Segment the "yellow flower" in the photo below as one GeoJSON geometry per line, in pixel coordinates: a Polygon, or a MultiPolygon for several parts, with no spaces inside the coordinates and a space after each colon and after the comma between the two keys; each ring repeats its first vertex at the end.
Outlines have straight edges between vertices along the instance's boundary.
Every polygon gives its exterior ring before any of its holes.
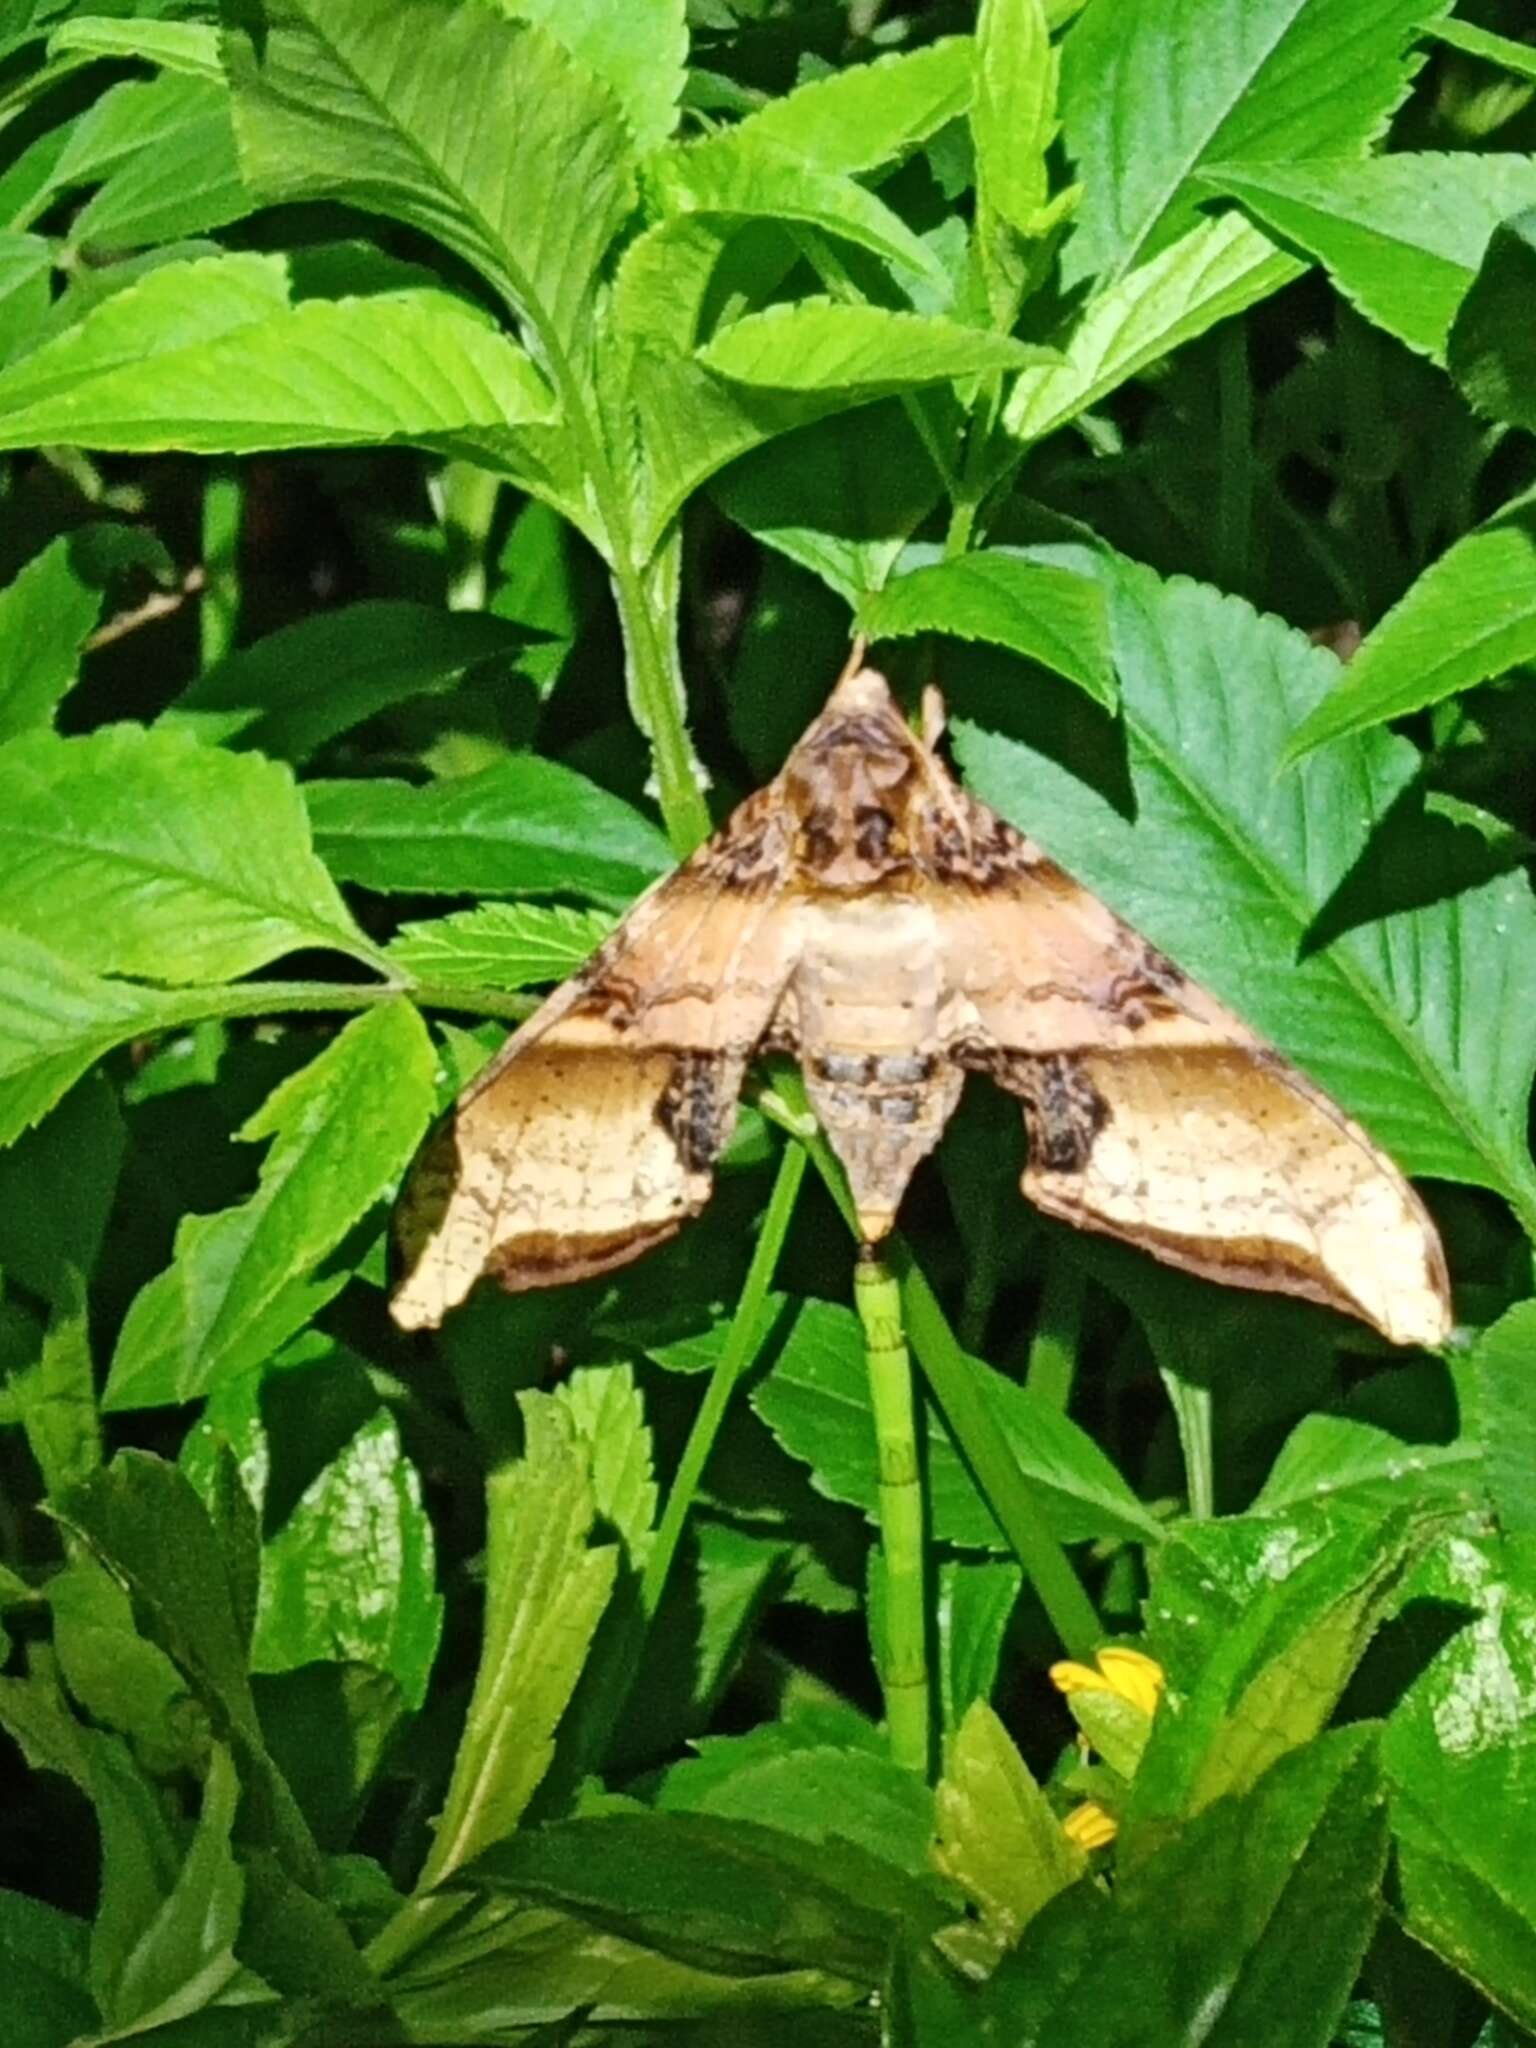
{"type": "Polygon", "coordinates": [[[1151,1719],[1167,1679],[1162,1667],[1153,1659],[1133,1649],[1111,1645],[1096,1651],[1097,1669],[1068,1659],[1050,1666],[1049,1678],[1065,1694],[1076,1692],[1096,1692],[1116,1695],[1151,1719]]]}
{"type": "Polygon", "coordinates": [[[1116,1821],[1097,1801],[1087,1800],[1078,1805],[1062,1822],[1063,1830],[1070,1839],[1086,1852],[1106,1846],[1115,1838],[1119,1827],[1116,1821]]]}

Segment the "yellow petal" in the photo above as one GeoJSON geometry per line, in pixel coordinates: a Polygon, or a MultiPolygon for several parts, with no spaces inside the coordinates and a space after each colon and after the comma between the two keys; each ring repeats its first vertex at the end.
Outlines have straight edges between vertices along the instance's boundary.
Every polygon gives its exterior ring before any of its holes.
{"type": "Polygon", "coordinates": [[[1083,1690],[1103,1691],[1108,1689],[1103,1673],[1084,1664],[1070,1660],[1063,1660],[1049,1667],[1048,1675],[1052,1683],[1065,1694],[1083,1690]]]}
{"type": "Polygon", "coordinates": [[[1088,1800],[1080,1804],[1062,1821],[1063,1829],[1069,1838],[1087,1852],[1106,1846],[1115,1838],[1119,1827],[1116,1821],[1097,1801],[1088,1800]]]}
{"type": "Polygon", "coordinates": [[[1166,1674],[1155,1660],[1133,1649],[1110,1646],[1097,1652],[1097,1661],[1111,1690],[1150,1717],[1154,1714],[1160,1695],[1166,1684],[1166,1674]]]}

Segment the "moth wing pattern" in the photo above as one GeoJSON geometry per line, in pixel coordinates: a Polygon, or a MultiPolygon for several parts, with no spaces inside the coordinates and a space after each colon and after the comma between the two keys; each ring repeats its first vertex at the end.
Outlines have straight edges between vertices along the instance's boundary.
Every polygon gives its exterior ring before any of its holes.
{"type": "Polygon", "coordinates": [[[1078,1227],[1110,1233],[1201,1276],[1249,1287],[1298,1294],[1368,1321],[1395,1343],[1443,1343],[1451,1328],[1448,1281],[1438,1235],[1421,1201],[1391,1159],[1323,1091],[1021,835],[968,795],[958,793],[973,872],[950,877],[947,971],[962,1000],[958,1057],[1022,1099],[1030,1144],[1022,1191],[1043,1210],[1078,1227]]]}
{"type": "Polygon", "coordinates": [[[641,898],[592,959],[548,998],[466,1090],[414,1165],[396,1216],[403,1271],[390,1311],[403,1328],[435,1327],[486,1272],[509,1291],[593,1277],[622,1266],[672,1236],[710,1197],[713,1162],[730,1138],[745,1070],[795,964],[798,936],[792,903],[784,901],[788,841],[772,784],[735,813],[729,827],[641,898]]]}

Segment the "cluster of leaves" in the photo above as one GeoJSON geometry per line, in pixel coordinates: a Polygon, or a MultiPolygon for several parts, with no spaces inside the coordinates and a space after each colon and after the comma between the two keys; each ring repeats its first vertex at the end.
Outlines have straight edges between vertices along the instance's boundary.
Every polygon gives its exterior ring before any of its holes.
{"type": "Polygon", "coordinates": [[[1528,664],[1536,655],[1536,246],[1536,61],[1492,0],[1472,23],[1432,0],[1004,0],[889,17],[870,0],[243,0],[226,18],[21,0],[0,23],[0,445],[8,459],[0,633],[1,1726],[13,1747],[0,1921],[8,2039],[26,2048],[141,2037],[180,2047],[638,2041],[1512,2044],[1536,2029],[1536,1183],[1527,1120],[1536,1041],[1528,664]],[[1406,1364],[1312,1308],[1221,1292],[1029,1217],[1015,1192],[1022,1134],[968,1100],[912,1199],[901,1296],[921,1379],[937,1784],[893,1759],[879,1715],[889,1587],[871,1553],[876,1439],[836,1182],[783,1076],[743,1115],[709,1218],[617,1282],[467,1306],[435,1340],[403,1340],[385,1315],[387,1207],[430,1119],[534,998],[781,756],[839,667],[851,624],[883,642],[903,686],[940,676],[969,782],[1317,1078],[1430,1190],[1457,1280],[1457,1348],[1406,1364]],[[1084,1765],[1042,1667],[1130,1633],[1169,1675],[1150,1729],[1089,1692],[1084,1765]],[[1085,1852],[1059,1823],[1085,1791],[1118,1822],[1113,1850],[1085,1852]]]}

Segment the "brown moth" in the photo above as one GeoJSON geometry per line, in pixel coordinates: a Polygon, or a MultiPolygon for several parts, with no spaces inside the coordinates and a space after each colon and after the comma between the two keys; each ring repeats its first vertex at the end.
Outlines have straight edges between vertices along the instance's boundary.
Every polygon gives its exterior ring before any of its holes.
{"type": "Polygon", "coordinates": [[[1022,1102],[1029,1143],[1023,1191],[1050,1215],[1122,1238],[1181,1268],[1228,1283],[1301,1295],[1364,1319],[1393,1342],[1436,1345],[1450,1332],[1447,1274],[1434,1224],[1398,1169],[1326,1095],[1012,827],[959,787],[935,751],[943,712],[930,695],[921,737],[908,730],[883,678],[854,660],[777,777],[745,802],[690,860],[646,894],[585,966],[551,995],[468,1089],[416,1164],[400,1208],[399,1231],[406,1269],[392,1312],[404,1328],[434,1326],[487,1273],[510,1292],[604,1274],[668,1239],[706,1203],[750,1059],[768,1050],[797,1056],[816,1115],[848,1175],[865,1240],[886,1236],[915,1167],[938,1142],[968,1071],[983,1073],[1022,1102]]]}

